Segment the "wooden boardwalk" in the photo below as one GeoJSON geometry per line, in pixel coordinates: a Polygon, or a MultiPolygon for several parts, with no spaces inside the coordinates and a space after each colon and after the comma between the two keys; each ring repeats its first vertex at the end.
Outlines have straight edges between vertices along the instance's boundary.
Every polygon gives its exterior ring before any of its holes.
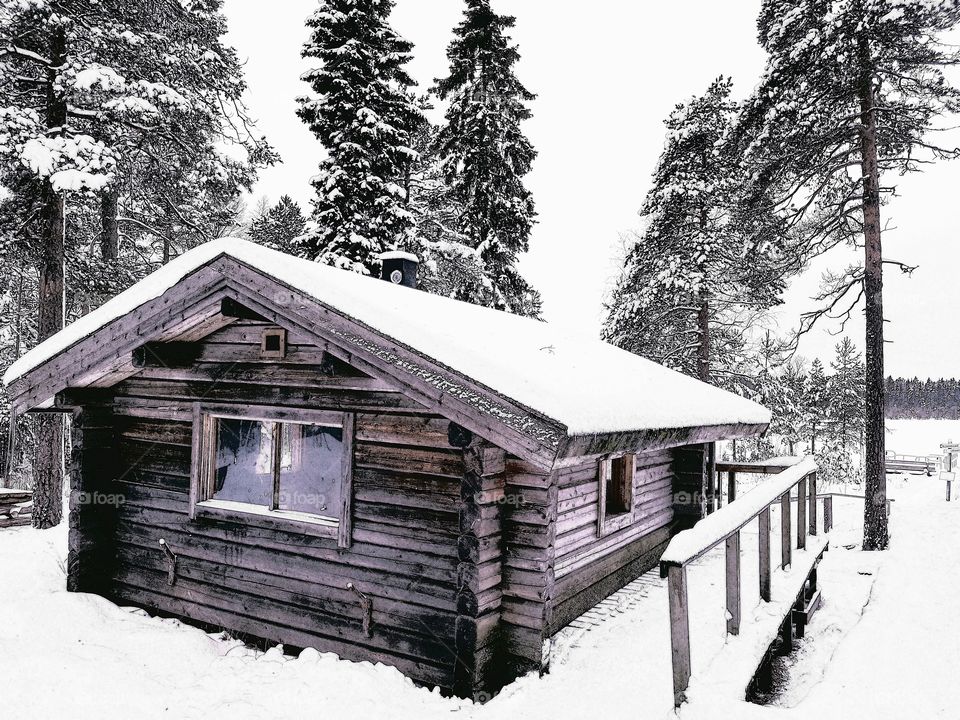
{"type": "MultiPolygon", "coordinates": [[[[722,544],[688,564],[688,586],[692,680],[689,689],[690,699],[722,694],[727,701],[743,700],[747,687],[771,644],[783,629],[785,618],[791,615],[812,566],[829,544],[826,534],[806,537],[805,548],[792,547],[792,563],[785,569],[778,563],[771,569],[768,600],[760,601],[759,523],[755,520],[741,529],[742,585],[740,629],[738,637],[727,634],[726,552],[722,544]]],[[[583,664],[586,659],[620,654],[624,674],[645,678],[642,686],[631,692],[631,699],[649,710],[649,717],[669,717],[673,711],[669,609],[667,582],[654,569],[634,581],[583,614],[554,637],[551,666],[554,681],[583,664]]],[[[774,538],[781,536],[781,505],[770,508],[770,533],[774,538]]],[[[787,536],[796,539],[798,519],[806,525],[810,518],[800,518],[794,507],[787,536]]],[[[597,683],[603,683],[603,668],[596,669],[597,683]]]]}

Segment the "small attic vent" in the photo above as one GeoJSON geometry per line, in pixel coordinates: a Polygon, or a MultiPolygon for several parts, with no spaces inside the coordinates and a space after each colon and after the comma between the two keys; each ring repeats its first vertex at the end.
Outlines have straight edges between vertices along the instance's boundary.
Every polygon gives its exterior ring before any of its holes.
{"type": "Polygon", "coordinates": [[[261,350],[260,354],[262,358],[275,359],[281,359],[285,357],[286,351],[286,330],[282,328],[269,328],[262,332],[261,350]]]}

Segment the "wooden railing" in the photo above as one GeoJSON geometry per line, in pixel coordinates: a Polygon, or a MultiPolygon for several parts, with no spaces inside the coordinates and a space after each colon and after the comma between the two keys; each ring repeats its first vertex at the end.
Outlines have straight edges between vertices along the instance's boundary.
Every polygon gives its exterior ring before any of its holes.
{"type": "MultiPolygon", "coordinates": [[[[668,578],[668,591],[675,704],[680,706],[689,683],[691,671],[687,566],[720,544],[725,542],[727,632],[733,635],[739,634],[741,620],[741,576],[740,531],[755,518],[759,523],[759,580],[760,596],[763,601],[770,602],[772,583],[770,529],[771,506],[778,501],[781,507],[781,568],[791,566],[793,553],[791,491],[797,487],[797,549],[806,548],[808,534],[817,535],[817,467],[814,459],[808,457],[782,470],[772,479],[699,521],[693,528],[678,533],[671,541],[661,559],[660,566],[661,576],[668,578]]],[[[823,502],[823,532],[829,532],[833,524],[833,497],[824,497],[823,502]]],[[[744,472],[763,472],[741,465],[736,469],[744,472]]]]}
{"type": "Polygon", "coordinates": [[[932,455],[915,455],[899,454],[892,452],[887,452],[885,458],[886,472],[921,472],[929,476],[933,474],[942,461],[942,456],[932,455]]]}

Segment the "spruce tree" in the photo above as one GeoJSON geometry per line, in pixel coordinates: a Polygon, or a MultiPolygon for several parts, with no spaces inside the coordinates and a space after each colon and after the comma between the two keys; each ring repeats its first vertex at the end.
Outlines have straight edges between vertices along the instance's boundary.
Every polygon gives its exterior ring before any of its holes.
{"type": "Polygon", "coordinates": [[[845,449],[858,451],[861,446],[865,418],[864,395],[864,368],[859,351],[847,336],[835,348],[835,357],[831,364],[833,372],[829,385],[831,412],[829,423],[830,432],[840,445],[845,449]]]}
{"type": "Polygon", "coordinates": [[[790,456],[796,454],[796,445],[803,440],[807,416],[805,404],[810,379],[802,363],[798,361],[788,362],[782,373],[776,379],[779,391],[769,406],[773,416],[770,429],[773,434],[781,436],[786,442],[790,456]]]}
{"type": "Polygon", "coordinates": [[[393,6],[392,0],[321,0],[319,8],[306,20],[312,34],[302,50],[303,57],[319,60],[321,65],[303,74],[315,95],[299,98],[298,115],[325,146],[329,156],[321,162],[319,175],[312,181],[317,194],[314,204],[313,221],[299,248],[300,253],[321,262],[361,273],[374,273],[380,264],[375,256],[408,240],[413,223],[402,182],[414,157],[411,147],[411,133],[420,121],[420,111],[410,91],[413,82],[405,69],[413,46],[389,27],[388,19],[393,6]]]}
{"type": "Polygon", "coordinates": [[[832,399],[829,392],[828,381],[822,362],[817,358],[812,361],[807,385],[803,401],[804,405],[804,423],[806,431],[806,435],[809,439],[810,454],[817,454],[817,442],[832,415],[832,399]]]}
{"type": "Polygon", "coordinates": [[[465,244],[478,252],[492,287],[486,304],[521,314],[537,315],[540,299],[516,269],[518,255],[527,251],[535,216],[534,200],[522,181],[537,154],[521,129],[522,122],[532,116],[527,104],[536,97],[521,84],[513,70],[520,56],[507,31],[515,25],[515,18],[495,13],[488,0],[467,0],[464,18],[454,31],[455,38],[448,47],[449,75],[436,81],[435,93],[449,104],[436,141],[450,196],[457,206],[455,230],[465,237],[465,244]]]}
{"type": "Polygon", "coordinates": [[[289,195],[283,195],[274,207],[269,207],[262,213],[252,219],[248,229],[248,236],[252,241],[280,251],[293,254],[295,242],[304,231],[306,222],[299,205],[289,195]]]}
{"type": "Polygon", "coordinates": [[[666,121],[667,140],[641,211],[646,226],[643,232],[633,238],[622,273],[611,296],[603,334],[612,343],[709,382],[735,389],[748,385],[751,377],[745,370],[751,343],[750,332],[766,309],[779,302],[778,295],[783,286],[782,273],[776,270],[780,252],[774,235],[772,240],[757,228],[761,218],[752,216],[739,203],[738,191],[743,170],[727,142],[737,105],[730,99],[731,81],[721,76],[703,94],[677,106],[666,121]]]}
{"type": "Polygon", "coordinates": [[[940,38],[960,20],[960,6],[955,2],[864,0],[764,0],[758,22],[759,40],[768,54],[766,70],[739,127],[750,137],[746,155],[761,166],[753,178],[784,216],[787,227],[801,237],[806,258],[846,242],[863,249],[863,264],[832,275],[821,296],[824,307],[806,316],[801,332],[823,315],[848,317],[861,298],[865,304],[866,336],[866,493],[863,549],[884,549],[888,543],[884,454],[884,405],[882,269],[892,261],[881,256],[882,199],[894,191],[892,176],[919,170],[925,160],[957,157],[957,149],[941,147],[929,136],[939,117],[960,107],[960,94],[947,80],[944,69],[960,63],[960,54],[940,38]]]}

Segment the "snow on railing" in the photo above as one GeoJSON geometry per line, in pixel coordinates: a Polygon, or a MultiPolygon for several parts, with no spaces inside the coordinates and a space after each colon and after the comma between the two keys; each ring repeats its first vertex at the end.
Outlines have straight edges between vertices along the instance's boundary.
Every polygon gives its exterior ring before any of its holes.
{"type": "MultiPolygon", "coordinates": [[[[661,559],[661,576],[668,578],[668,587],[675,704],[679,706],[689,683],[691,670],[687,584],[687,565],[710,551],[722,542],[726,543],[726,583],[727,633],[739,635],[741,617],[740,584],[740,530],[756,518],[759,522],[759,566],[760,598],[768,603],[771,599],[770,506],[779,501],[781,505],[781,568],[786,569],[792,562],[791,515],[791,490],[797,486],[797,548],[805,549],[807,534],[817,535],[817,517],[816,462],[811,456],[776,474],[772,479],[699,521],[693,528],[678,533],[671,541],[661,559]]],[[[824,497],[824,533],[832,528],[832,497],[824,497]]]]}

